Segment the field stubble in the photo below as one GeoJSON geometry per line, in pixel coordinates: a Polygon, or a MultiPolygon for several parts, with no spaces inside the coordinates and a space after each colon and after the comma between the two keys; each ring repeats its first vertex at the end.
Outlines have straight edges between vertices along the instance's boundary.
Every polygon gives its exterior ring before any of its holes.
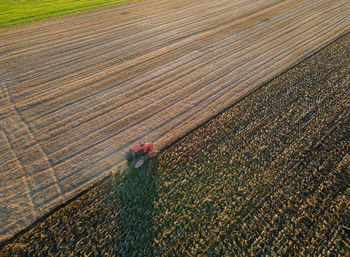
{"type": "Polygon", "coordinates": [[[197,255],[247,255],[256,256],[268,254],[273,256],[292,255],[346,255],[350,253],[350,215],[349,211],[350,195],[349,115],[350,93],[350,33],[296,66],[174,143],[159,155],[158,160],[147,166],[138,173],[125,173],[110,177],[102,183],[37,224],[1,249],[0,254],[5,256],[26,254],[39,256],[54,255],[66,256],[87,254],[85,256],[104,255],[146,256],[197,255]]]}

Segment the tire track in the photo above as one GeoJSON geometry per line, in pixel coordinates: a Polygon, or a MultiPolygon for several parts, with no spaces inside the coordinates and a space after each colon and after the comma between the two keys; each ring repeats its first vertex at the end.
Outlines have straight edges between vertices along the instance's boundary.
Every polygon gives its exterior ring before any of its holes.
{"type": "MultiPolygon", "coordinates": [[[[17,140],[17,149],[30,171],[38,213],[43,214],[54,207],[58,200],[53,196],[54,184],[59,187],[59,195],[66,200],[90,186],[97,181],[120,168],[123,153],[131,144],[146,140],[154,140],[158,148],[164,147],[294,65],[338,37],[350,31],[349,1],[308,1],[222,0],[213,2],[208,0],[185,1],[155,0],[134,2],[123,5],[16,27],[0,31],[0,84],[5,82],[17,113],[8,112],[1,106],[1,129],[14,132],[22,131],[17,140]],[[13,123],[17,114],[27,129],[21,130],[13,123]],[[45,206],[46,210],[37,206],[45,206]]],[[[22,228],[19,221],[18,226],[5,237],[11,236],[22,228]]],[[[7,160],[1,158],[0,168],[5,169],[7,160]]],[[[315,109],[303,115],[306,120],[315,109]]]]}

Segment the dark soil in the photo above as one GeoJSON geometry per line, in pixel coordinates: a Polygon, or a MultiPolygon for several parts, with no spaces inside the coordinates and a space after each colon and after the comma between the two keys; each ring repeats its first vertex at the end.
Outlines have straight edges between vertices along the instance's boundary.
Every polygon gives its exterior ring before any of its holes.
{"type": "Polygon", "coordinates": [[[17,237],[0,250],[0,256],[170,256],[206,255],[221,256],[239,255],[308,256],[350,256],[350,135],[350,34],[347,34],[322,50],[275,79],[252,94],[176,142],[159,154],[158,159],[139,172],[131,171],[111,177],[52,214],[43,221],[17,237]]]}

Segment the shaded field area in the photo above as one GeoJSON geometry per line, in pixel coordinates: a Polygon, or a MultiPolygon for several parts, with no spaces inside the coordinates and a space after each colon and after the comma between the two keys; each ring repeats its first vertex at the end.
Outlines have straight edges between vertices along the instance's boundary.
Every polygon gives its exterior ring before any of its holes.
{"type": "Polygon", "coordinates": [[[0,0],[0,28],[3,28],[11,26],[35,21],[47,18],[57,17],[58,16],[85,11],[96,8],[101,7],[122,3],[128,0],[112,0],[107,1],[101,0],[81,0],[77,1],[73,0],[0,0]]]}
{"type": "Polygon", "coordinates": [[[0,242],[8,239],[59,205],[66,202],[111,174],[121,169],[124,160],[123,153],[133,145],[142,141],[152,141],[158,148],[162,149],[294,65],[349,31],[350,27],[350,2],[346,0],[323,0],[319,1],[297,0],[216,0],[144,0],[59,18],[12,27],[0,31],[0,152],[5,154],[0,155],[0,242]]]}
{"type": "Polygon", "coordinates": [[[29,254],[41,256],[54,255],[64,256],[85,254],[89,256],[102,255],[148,256],[229,255],[245,255],[256,256],[268,253],[273,256],[298,255],[347,256],[350,252],[350,157],[349,153],[350,95],[350,34],[347,34],[311,57],[305,60],[174,143],[159,155],[156,160],[137,172],[133,171],[112,175],[100,184],[71,202],[1,248],[0,255],[5,256],[29,254]]]}

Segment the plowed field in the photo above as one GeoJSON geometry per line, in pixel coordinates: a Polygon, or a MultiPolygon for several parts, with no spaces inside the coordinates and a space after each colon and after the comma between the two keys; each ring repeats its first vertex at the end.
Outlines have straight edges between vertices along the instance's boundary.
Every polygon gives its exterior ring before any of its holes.
{"type": "Polygon", "coordinates": [[[159,155],[158,159],[140,171],[111,176],[101,184],[54,213],[1,249],[0,256],[20,255],[57,256],[194,256],[202,255],[209,256],[349,256],[350,252],[350,134],[350,33],[332,44],[275,79],[173,144],[159,155]]]}
{"type": "MultiPolygon", "coordinates": [[[[120,168],[123,153],[132,145],[141,141],[153,141],[160,150],[278,75],[350,30],[350,2],[346,0],[324,0],[320,1],[298,0],[235,0],[197,0],[193,1],[153,0],[135,2],[85,13],[12,28],[0,32],[0,241],[7,239],[50,211],[120,168]]],[[[246,112],[255,110],[258,118],[261,111],[247,108],[246,112]]]]}

